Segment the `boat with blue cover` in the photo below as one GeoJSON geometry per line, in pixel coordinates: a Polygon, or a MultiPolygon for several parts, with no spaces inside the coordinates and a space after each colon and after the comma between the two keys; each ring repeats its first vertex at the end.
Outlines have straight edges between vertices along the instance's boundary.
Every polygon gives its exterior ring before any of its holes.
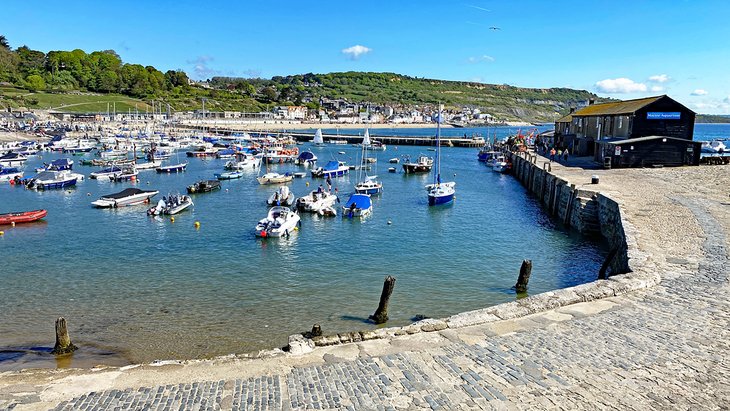
{"type": "Polygon", "coordinates": [[[58,171],[63,170],[71,170],[74,163],[73,159],[61,158],[53,161],[49,164],[44,163],[44,167],[37,168],[35,172],[40,172],[48,170],[54,170],[58,171]]]}
{"type": "Polygon", "coordinates": [[[311,150],[307,150],[302,152],[301,152],[295,161],[295,163],[299,165],[303,165],[307,166],[312,165],[317,162],[317,157],[311,150]]]}
{"type": "Polygon", "coordinates": [[[24,172],[15,167],[4,167],[0,165],[0,182],[11,181],[17,178],[22,178],[24,172]]]}
{"type": "Polygon", "coordinates": [[[346,218],[365,217],[372,213],[372,201],[370,195],[366,194],[360,194],[356,193],[351,195],[347,202],[342,207],[342,216],[346,218]]]}
{"type": "Polygon", "coordinates": [[[217,173],[213,175],[219,180],[228,180],[241,178],[244,174],[242,171],[227,171],[229,172],[217,173]]]}

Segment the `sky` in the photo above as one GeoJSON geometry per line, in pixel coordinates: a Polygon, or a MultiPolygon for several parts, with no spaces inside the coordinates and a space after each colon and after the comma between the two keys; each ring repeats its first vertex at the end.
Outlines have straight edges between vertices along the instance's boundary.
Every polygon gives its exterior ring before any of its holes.
{"type": "Polygon", "coordinates": [[[294,74],[351,71],[391,72],[417,77],[541,88],[564,87],[587,90],[608,98],[627,99],[666,94],[699,113],[730,115],[730,0],[614,0],[548,1],[532,0],[310,1],[173,1],[169,0],[112,2],[67,0],[60,3],[29,0],[3,0],[0,30],[14,49],[23,45],[41,51],[82,49],[87,52],[114,49],[125,62],[153,66],[162,71],[182,69],[193,79],[202,80],[216,76],[263,77],[294,74]]]}

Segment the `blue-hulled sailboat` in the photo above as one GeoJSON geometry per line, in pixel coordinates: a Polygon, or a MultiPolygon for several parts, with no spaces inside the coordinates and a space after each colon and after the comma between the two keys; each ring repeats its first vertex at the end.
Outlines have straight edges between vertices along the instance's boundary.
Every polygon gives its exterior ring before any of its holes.
{"type": "Polygon", "coordinates": [[[441,158],[440,153],[441,149],[440,140],[440,126],[442,119],[442,107],[440,104],[437,117],[436,152],[436,171],[434,174],[434,180],[433,184],[427,185],[426,188],[428,192],[428,204],[431,206],[449,203],[453,201],[455,193],[455,182],[442,182],[440,174],[440,164],[441,158]]]}

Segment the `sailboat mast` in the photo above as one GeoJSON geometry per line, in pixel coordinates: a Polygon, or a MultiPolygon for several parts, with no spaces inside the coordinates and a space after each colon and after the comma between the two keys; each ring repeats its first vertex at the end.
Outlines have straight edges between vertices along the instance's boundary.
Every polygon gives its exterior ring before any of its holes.
{"type": "Polygon", "coordinates": [[[435,175],[434,185],[440,183],[440,160],[441,162],[440,155],[440,133],[441,115],[442,107],[440,103],[438,104],[437,123],[437,128],[436,143],[437,147],[436,151],[437,167],[437,172],[435,175]]]}

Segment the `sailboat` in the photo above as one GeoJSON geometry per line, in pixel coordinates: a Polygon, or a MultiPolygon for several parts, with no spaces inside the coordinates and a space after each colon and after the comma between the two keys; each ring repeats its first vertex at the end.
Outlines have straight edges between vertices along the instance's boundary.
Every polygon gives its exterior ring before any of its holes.
{"type": "Polygon", "coordinates": [[[177,164],[168,165],[164,166],[159,166],[155,168],[158,173],[173,173],[184,172],[188,164],[187,162],[179,163],[179,154],[176,150],[176,158],[177,164]]]}
{"type": "MultiPolygon", "coordinates": [[[[382,183],[376,180],[377,176],[368,176],[366,171],[365,173],[365,179],[358,182],[355,186],[355,192],[359,194],[368,194],[372,195],[382,193],[382,183]]],[[[360,175],[366,166],[367,152],[368,148],[371,144],[368,128],[365,132],[362,144],[362,156],[358,175],[360,175]]]]}
{"type": "Polygon", "coordinates": [[[315,133],[313,141],[313,145],[319,147],[325,146],[321,129],[318,128],[315,133]]]}
{"type": "Polygon", "coordinates": [[[441,110],[442,112],[442,107],[439,103],[439,108],[437,118],[436,151],[436,171],[434,174],[434,183],[426,186],[426,189],[428,193],[428,202],[429,206],[449,203],[453,201],[455,193],[455,182],[442,182],[440,172],[441,151],[440,138],[440,126],[442,119],[441,110]]]}

